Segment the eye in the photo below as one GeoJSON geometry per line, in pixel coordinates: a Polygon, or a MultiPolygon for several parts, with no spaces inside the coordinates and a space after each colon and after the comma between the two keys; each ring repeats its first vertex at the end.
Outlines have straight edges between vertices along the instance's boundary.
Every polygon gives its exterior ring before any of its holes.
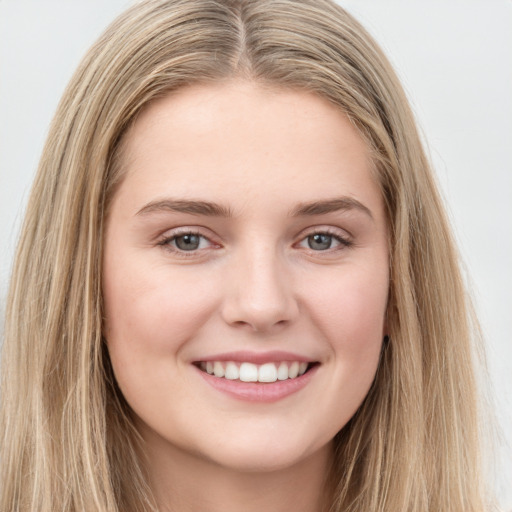
{"type": "Polygon", "coordinates": [[[333,236],[328,234],[322,233],[317,233],[307,237],[307,242],[310,249],[317,250],[326,250],[331,248],[333,241],[333,236]]]}
{"type": "Polygon", "coordinates": [[[176,253],[185,252],[191,253],[203,249],[207,249],[213,245],[209,239],[199,233],[189,231],[177,233],[170,236],[167,236],[159,242],[159,245],[163,246],[167,249],[176,253]]]}
{"type": "Polygon", "coordinates": [[[181,250],[187,251],[191,251],[195,250],[199,248],[203,237],[195,234],[189,233],[191,234],[185,234],[174,237],[172,241],[177,248],[181,250]]]}
{"type": "Polygon", "coordinates": [[[351,242],[345,238],[328,232],[316,232],[309,235],[300,242],[299,246],[315,251],[326,251],[343,247],[347,247],[351,245],[351,242]]]}

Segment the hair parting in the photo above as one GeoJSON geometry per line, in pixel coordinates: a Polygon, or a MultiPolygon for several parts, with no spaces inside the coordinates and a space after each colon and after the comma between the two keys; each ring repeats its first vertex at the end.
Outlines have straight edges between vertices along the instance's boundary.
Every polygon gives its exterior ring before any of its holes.
{"type": "Polygon", "coordinates": [[[123,161],[130,156],[123,139],[136,117],[152,101],[188,85],[248,79],[268,88],[305,89],[325,98],[347,115],[369,146],[374,162],[374,173],[386,205],[390,234],[390,286],[387,318],[389,342],[385,343],[374,384],[360,409],[336,437],[332,481],[333,492],[331,512],[425,512],[429,511],[474,512],[489,510],[482,478],[477,373],[479,366],[479,331],[459,268],[459,259],[444,210],[405,94],[388,61],[366,30],[350,15],[330,0],[141,0],[116,19],[87,53],[64,93],[51,126],[29,202],[18,247],[8,299],[2,363],[0,510],[24,512],[92,511],[155,512],[156,508],[146,478],[142,443],[134,427],[130,410],[117,387],[103,339],[102,251],[105,222],[111,199],[123,178],[123,161]]]}

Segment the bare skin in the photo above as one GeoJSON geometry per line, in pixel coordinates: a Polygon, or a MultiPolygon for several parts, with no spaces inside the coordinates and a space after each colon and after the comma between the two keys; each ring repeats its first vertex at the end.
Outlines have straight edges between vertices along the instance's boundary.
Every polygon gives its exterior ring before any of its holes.
{"type": "Polygon", "coordinates": [[[151,483],[161,511],[251,512],[255,510],[317,512],[322,510],[334,436],[351,418],[364,399],[373,381],[386,328],[385,315],[389,282],[387,232],[383,203],[365,144],[348,118],[326,101],[308,92],[266,89],[247,81],[189,87],[156,102],[143,112],[127,135],[123,165],[126,175],[114,198],[107,223],[103,278],[106,320],[105,335],[116,378],[137,419],[137,426],[145,442],[151,483]],[[259,382],[243,380],[255,369],[259,382]],[[228,366],[240,375],[229,377],[228,366]],[[275,375],[284,368],[281,381],[275,375]]]}
{"type": "Polygon", "coordinates": [[[322,453],[303,461],[295,467],[287,467],[281,470],[242,472],[213,464],[203,459],[193,464],[188,456],[175,450],[171,459],[166,451],[158,450],[158,442],[150,443],[150,474],[152,488],[157,492],[156,496],[161,512],[188,511],[203,511],[214,512],[224,510],[231,512],[268,510],[274,512],[286,512],[291,510],[299,512],[322,512],[328,510],[328,503],[325,498],[330,494],[325,478],[331,455],[331,448],[328,444],[322,453]]]}

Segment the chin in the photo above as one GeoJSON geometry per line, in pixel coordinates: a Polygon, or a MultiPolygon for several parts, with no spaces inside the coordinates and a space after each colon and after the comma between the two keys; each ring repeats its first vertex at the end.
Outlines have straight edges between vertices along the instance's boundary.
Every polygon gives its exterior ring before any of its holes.
{"type": "Polygon", "coordinates": [[[268,434],[262,437],[254,436],[243,436],[238,439],[231,439],[229,444],[219,445],[219,449],[210,452],[209,457],[210,461],[227,469],[243,473],[268,472],[275,472],[288,469],[297,466],[311,458],[328,456],[332,451],[332,440],[324,444],[314,445],[300,441],[292,436],[281,436],[274,438],[268,434]]]}

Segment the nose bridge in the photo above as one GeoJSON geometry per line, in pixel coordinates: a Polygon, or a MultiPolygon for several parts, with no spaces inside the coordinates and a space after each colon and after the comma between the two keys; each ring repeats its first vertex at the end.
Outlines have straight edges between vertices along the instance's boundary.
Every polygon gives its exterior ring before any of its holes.
{"type": "Polygon", "coordinates": [[[268,242],[263,244],[251,244],[237,255],[236,262],[233,266],[233,274],[229,278],[231,284],[224,308],[225,320],[232,324],[247,325],[258,331],[268,330],[275,326],[285,324],[291,321],[297,313],[298,308],[294,297],[291,277],[283,256],[275,247],[268,242]]]}

